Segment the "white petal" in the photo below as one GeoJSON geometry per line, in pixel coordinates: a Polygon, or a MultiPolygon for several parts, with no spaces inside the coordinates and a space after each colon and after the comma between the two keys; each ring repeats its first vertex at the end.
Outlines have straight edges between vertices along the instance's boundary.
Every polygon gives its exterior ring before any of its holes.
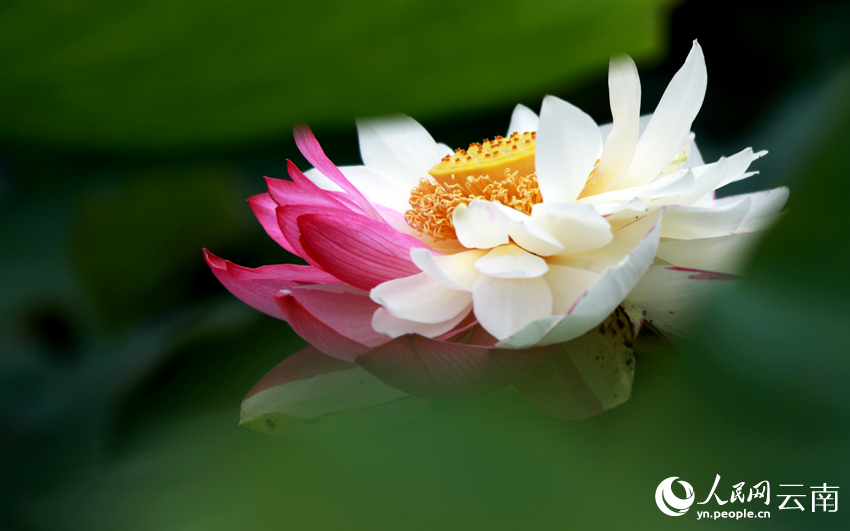
{"type": "Polygon", "coordinates": [[[662,171],[661,175],[667,175],[680,169],[686,163],[689,158],[689,152],[695,137],[695,133],[689,133],[674,156],[671,161],[662,171]]]}
{"type": "Polygon", "coordinates": [[[409,116],[403,115],[394,115],[380,118],[358,119],[357,124],[361,155],[364,165],[377,170],[397,180],[402,186],[415,187],[421,178],[427,178],[429,170],[451,151],[437,144],[425,128],[409,116]]]}
{"type": "Polygon", "coordinates": [[[739,274],[751,252],[760,239],[762,232],[752,232],[712,238],[689,240],[671,240],[660,243],[657,256],[675,266],[733,274],[739,274]]]}
{"type": "Polygon", "coordinates": [[[619,219],[631,218],[636,219],[649,210],[646,204],[640,199],[633,199],[627,202],[617,201],[612,201],[596,203],[592,204],[597,213],[604,217],[610,222],[619,219]]]}
{"type": "Polygon", "coordinates": [[[695,141],[695,137],[692,133],[689,137],[690,145],[688,152],[688,157],[684,164],[679,169],[689,169],[693,167],[704,165],[705,163],[703,159],[695,141]]]}
{"type": "Polygon", "coordinates": [[[671,81],[664,93],[649,124],[638,142],[634,159],[629,169],[619,182],[612,184],[616,188],[640,186],[655,180],[669,163],[690,131],[690,127],[702,104],[706,90],[707,76],[703,54],[698,42],[694,41],[693,46],[684,64],[671,81]]]}
{"type": "Polygon", "coordinates": [[[644,238],[657,221],[662,211],[659,209],[647,215],[642,215],[639,219],[621,226],[613,230],[613,239],[607,246],[576,255],[559,255],[547,258],[547,263],[572,267],[598,273],[602,273],[605,269],[615,266],[623,260],[644,238]]]}
{"type": "Polygon", "coordinates": [[[371,168],[364,166],[348,166],[339,168],[345,176],[370,202],[385,206],[402,214],[411,208],[409,203],[410,189],[401,185],[390,177],[371,168]]]}
{"type": "Polygon", "coordinates": [[[783,211],[772,215],[767,216],[744,221],[736,230],[735,234],[763,231],[771,228],[787,213],[783,211]]]}
{"type": "Polygon", "coordinates": [[[454,152],[454,151],[451,147],[444,143],[439,142],[437,143],[438,149],[439,149],[447,154],[455,153],[454,152]]]}
{"type": "Polygon", "coordinates": [[[500,340],[508,337],[535,320],[551,315],[552,305],[552,293],[544,278],[520,279],[501,279],[482,274],[476,281],[472,293],[476,318],[486,331],[500,340]]]}
{"type": "Polygon", "coordinates": [[[455,229],[458,241],[466,248],[475,249],[489,249],[509,242],[509,222],[496,208],[493,203],[487,201],[473,200],[468,206],[461,204],[457,206],[453,212],[452,222],[455,229]]]}
{"type": "Polygon", "coordinates": [[[459,241],[465,248],[489,249],[508,243],[511,238],[519,245],[529,251],[542,256],[554,255],[564,249],[561,245],[550,233],[532,221],[530,216],[499,203],[475,199],[468,206],[461,204],[453,211],[453,224],[459,241]]]}
{"type": "Polygon", "coordinates": [[[599,163],[591,179],[594,184],[588,184],[581,194],[585,196],[600,193],[621,176],[629,167],[633,159],[638,140],[639,130],[641,87],[636,66],[629,56],[618,57],[610,60],[608,82],[610,103],[613,119],[613,129],[606,139],[599,163]]]}
{"type": "Polygon", "coordinates": [[[740,180],[752,162],[761,157],[765,152],[754,153],[751,148],[746,148],[740,152],[727,158],[722,157],[715,163],[690,168],[696,180],[693,189],[679,199],[678,204],[685,205],[696,204],[699,200],[707,195],[713,196],[713,191],[727,183],[740,180]]]}
{"type": "Polygon", "coordinates": [[[727,235],[735,231],[742,222],[749,211],[751,202],[750,198],[743,198],[736,202],[713,208],[685,206],[671,206],[666,208],[663,221],[661,235],[666,238],[687,239],[709,238],[727,235]]]}
{"type": "MultiPolygon", "coordinates": [[[[370,202],[382,205],[397,212],[403,213],[410,209],[409,200],[411,187],[404,186],[397,180],[374,169],[364,166],[343,166],[339,168],[343,174],[370,202]]],[[[344,191],[316,168],[312,168],[304,173],[307,178],[320,188],[324,190],[339,192],[344,191]]]]}
{"type": "Polygon", "coordinates": [[[649,208],[666,205],[692,190],[695,184],[695,177],[690,169],[665,176],[649,184],[637,187],[620,189],[583,198],[577,201],[581,204],[587,204],[608,203],[614,201],[619,201],[625,204],[636,199],[647,198],[644,202],[649,208]],[[672,198],[667,201],[661,201],[665,198],[672,198]]]}
{"type": "Polygon", "coordinates": [[[539,118],[537,114],[527,107],[521,104],[518,104],[513,111],[507,134],[508,138],[513,132],[518,132],[521,134],[525,132],[532,132],[537,131],[539,124],[539,118]]]}
{"type": "Polygon", "coordinates": [[[533,221],[555,237],[563,247],[561,254],[578,254],[607,245],[613,238],[610,225],[596,210],[593,205],[586,205],[566,203],[540,203],[533,206],[531,217],[533,221]]]}
{"type": "MultiPolygon", "coordinates": [[[[680,194],[675,202],[680,205],[694,205],[698,203],[701,198],[708,196],[713,198],[714,190],[721,181],[726,177],[729,166],[730,159],[722,157],[716,162],[711,164],[695,167],[689,170],[694,177],[694,184],[692,188],[686,192],[680,194]]],[[[698,206],[707,206],[701,204],[698,206]]]]}
{"type": "Polygon", "coordinates": [[[700,300],[736,278],[732,275],[666,266],[652,266],[626,298],[645,312],[645,318],[656,327],[666,334],[683,337],[698,323],[700,300]]]}
{"type": "MultiPolygon", "coordinates": [[[[640,116],[639,121],[639,137],[644,132],[650,121],[652,117],[652,113],[640,116]]],[[[605,142],[610,134],[613,128],[613,123],[607,123],[609,124],[600,125],[599,128],[600,134],[605,142]]]]}
{"type": "Polygon", "coordinates": [[[488,251],[480,250],[471,250],[449,255],[435,256],[429,249],[413,248],[411,252],[411,258],[417,267],[445,286],[455,290],[471,292],[473,283],[479,274],[474,265],[475,261],[485,255],[488,251]]]}
{"type": "Polygon", "coordinates": [[[429,338],[433,338],[444,334],[450,331],[454,328],[468,315],[472,308],[471,304],[451,319],[439,323],[431,324],[421,323],[398,318],[389,313],[385,308],[378,308],[373,315],[372,322],[373,328],[378,332],[386,334],[393,338],[408,334],[415,333],[429,338]]]}
{"type": "Polygon", "coordinates": [[[515,245],[511,244],[497,247],[475,262],[475,268],[481,273],[493,277],[506,279],[521,278],[536,278],[545,274],[548,270],[548,266],[542,258],[529,253],[515,245]]]}
{"type": "Polygon", "coordinates": [[[536,222],[529,216],[524,213],[498,203],[494,203],[495,210],[505,217],[509,221],[508,233],[515,243],[527,250],[540,256],[549,256],[563,251],[563,247],[556,238],[536,222]]]}
{"type": "Polygon", "coordinates": [[[343,192],[342,188],[328,178],[317,169],[315,167],[304,172],[304,175],[312,182],[321,189],[330,191],[343,192]]]}
{"type": "MultiPolygon", "coordinates": [[[[730,171],[727,176],[727,178],[718,185],[717,188],[721,188],[727,185],[738,181],[755,174],[759,172],[739,173],[736,171],[730,171]]],[[[745,171],[751,162],[768,154],[768,150],[763,150],[758,152],[753,153],[749,161],[747,161],[741,172],[745,171]]]]}
{"type": "Polygon", "coordinates": [[[780,187],[775,189],[764,191],[727,197],[715,200],[711,206],[722,207],[738,202],[745,198],[751,199],[751,206],[749,211],[744,219],[745,222],[774,215],[780,212],[785,205],[791,193],[787,187],[780,187]]]}
{"type": "MultiPolygon", "coordinates": [[[[736,179],[735,180],[725,184],[721,182],[721,186],[718,188],[721,188],[727,184],[731,184],[731,182],[735,182],[746,179],[755,175],[757,175],[761,172],[757,171],[750,171],[742,174],[736,179]]],[[[714,196],[717,194],[712,194],[710,195],[714,196]]]]}
{"type": "Polygon", "coordinates": [[[708,194],[694,204],[711,208],[724,208],[732,204],[736,204],[745,198],[750,199],[751,203],[749,211],[735,233],[746,233],[766,230],[772,227],[783,215],[781,211],[789,197],[789,191],[787,187],[781,187],[775,189],[759,192],[726,197],[721,199],[714,199],[712,194],[708,194]]]}
{"type": "Polygon", "coordinates": [[[510,348],[521,348],[537,344],[541,345],[565,342],[580,336],[601,323],[612,313],[639,281],[653,262],[659,242],[661,214],[660,210],[635,223],[643,229],[649,227],[640,243],[615,266],[605,269],[597,279],[584,293],[566,315],[539,319],[509,338],[502,339],[496,346],[510,348]]]}
{"type": "Polygon", "coordinates": [[[574,202],[586,184],[602,150],[602,141],[598,128],[592,118],[576,107],[554,96],[548,96],[543,100],[539,127],[536,139],[535,165],[539,187],[545,202],[574,202]]]}
{"type": "Polygon", "coordinates": [[[454,317],[470,303],[471,297],[468,292],[455,290],[446,287],[426,273],[409,276],[385,282],[372,289],[370,293],[372,300],[386,308],[389,313],[396,317],[421,323],[434,324],[443,322],[454,317]]]}
{"type": "Polygon", "coordinates": [[[552,314],[557,315],[565,315],[575,303],[598,277],[597,273],[572,267],[549,264],[549,270],[544,277],[553,293],[553,305],[552,314]]]}

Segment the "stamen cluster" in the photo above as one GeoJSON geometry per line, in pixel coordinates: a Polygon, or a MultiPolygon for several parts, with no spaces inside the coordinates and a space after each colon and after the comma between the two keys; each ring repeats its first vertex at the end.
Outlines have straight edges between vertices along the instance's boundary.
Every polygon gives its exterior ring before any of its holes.
{"type": "Polygon", "coordinates": [[[412,208],[405,213],[405,220],[412,228],[434,237],[436,241],[457,238],[452,222],[452,213],[459,204],[468,204],[474,199],[479,199],[496,202],[530,215],[533,204],[542,203],[542,199],[535,172],[520,177],[518,170],[512,173],[507,167],[504,174],[500,180],[494,180],[488,175],[458,179],[454,174],[440,184],[421,178],[419,185],[411,191],[409,202],[412,208]]]}

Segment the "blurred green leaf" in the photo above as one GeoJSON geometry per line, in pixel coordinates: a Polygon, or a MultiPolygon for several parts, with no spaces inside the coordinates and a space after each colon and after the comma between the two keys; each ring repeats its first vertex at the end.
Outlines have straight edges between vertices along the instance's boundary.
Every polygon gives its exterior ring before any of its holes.
{"type": "Polygon", "coordinates": [[[0,56],[4,57],[0,80],[0,137],[21,141],[58,143],[70,146],[120,148],[204,145],[243,141],[288,131],[293,122],[307,120],[316,123],[348,123],[353,116],[405,112],[421,119],[458,111],[483,110],[579,80],[588,73],[603,72],[609,56],[625,52],[643,58],[660,51],[663,15],[671,0],[602,0],[594,2],[540,0],[502,1],[460,6],[446,0],[406,2],[382,0],[368,4],[338,1],[319,5],[310,2],[163,0],[131,3],[105,0],[41,1],[17,0],[0,6],[0,56]]]}
{"type": "Polygon", "coordinates": [[[767,236],[749,269],[747,282],[740,291],[725,294],[710,318],[707,330],[720,329],[722,334],[702,337],[701,350],[719,351],[724,359],[735,360],[731,365],[738,374],[759,386],[768,382],[785,386],[802,400],[810,401],[823,411],[835,408],[850,412],[850,395],[847,391],[847,380],[850,376],[846,326],[850,319],[850,282],[847,275],[847,265],[850,260],[850,226],[846,222],[845,203],[850,194],[850,170],[837,154],[845,152],[850,143],[850,65],[846,64],[817,94],[822,108],[815,116],[800,116],[809,124],[814,117],[818,126],[807,130],[792,123],[785,127],[809,133],[800,138],[802,157],[787,168],[783,181],[792,183],[789,212],[767,236]]]}
{"type": "Polygon", "coordinates": [[[183,168],[171,167],[136,172],[121,185],[96,189],[80,202],[71,242],[75,267],[90,290],[105,323],[112,325],[123,324],[168,307],[187,293],[192,283],[191,272],[201,270],[202,262],[201,249],[231,240],[240,233],[250,212],[240,197],[241,192],[227,169],[212,165],[183,168]]]}

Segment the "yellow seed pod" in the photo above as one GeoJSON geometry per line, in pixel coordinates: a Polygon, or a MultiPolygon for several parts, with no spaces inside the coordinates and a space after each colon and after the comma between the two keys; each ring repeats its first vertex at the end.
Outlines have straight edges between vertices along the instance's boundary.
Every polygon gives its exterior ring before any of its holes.
{"type": "Polygon", "coordinates": [[[521,133],[515,132],[506,138],[498,136],[492,141],[486,140],[482,143],[475,143],[470,145],[468,150],[457,149],[455,154],[444,157],[441,161],[428,172],[438,183],[443,184],[462,182],[470,177],[489,176],[491,180],[499,180],[506,175],[505,170],[509,169],[511,174],[517,173],[521,176],[530,174],[534,172],[534,153],[536,132],[529,132],[521,133]]]}

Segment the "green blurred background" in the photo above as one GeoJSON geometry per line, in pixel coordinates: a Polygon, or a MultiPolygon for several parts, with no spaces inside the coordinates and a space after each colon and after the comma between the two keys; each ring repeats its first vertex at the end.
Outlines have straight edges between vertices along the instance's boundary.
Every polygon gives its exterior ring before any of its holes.
{"type": "Polygon", "coordinates": [[[630,0],[533,0],[466,5],[440,1],[296,2],[53,0],[6,0],[0,7],[0,341],[0,529],[22,530],[671,529],[694,527],[786,529],[848,529],[847,508],[829,515],[777,510],[779,483],[850,486],[850,309],[850,233],[844,211],[850,183],[850,3],[812,0],[787,9],[774,2],[630,0]],[[307,120],[336,164],[359,162],[354,116],[406,111],[453,148],[503,132],[516,102],[537,109],[544,93],[556,94],[586,109],[599,123],[608,122],[607,57],[628,52],[640,66],[644,112],[651,112],[696,37],[704,47],[709,73],[708,95],[693,128],[706,161],[751,146],[771,153],[757,163],[761,174],[731,187],[735,193],[783,185],[791,186],[790,214],[765,238],[740,288],[718,294],[708,307],[699,337],[678,344],[681,354],[663,364],[638,363],[632,400],[599,417],[573,423],[550,418],[509,392],[467,402],[438,404],[417,420],[380,428],[370,412],[317,423],[294,440],[273,439],[237,427],[241,397],[273,366],[305,345],[285,324],[246,307],[219,285],[202,260],[201,247],[249,267],[293,260],[266,236],[248,208],[247,197],[264,191],[263,175],[284,178],[287,157],[306,168],[291,139],[291,123],[307,120]],[[702,500],[719,473],[722,494],[727,499],[733,483],[772,481],[771,520],[697,522],[694,510],[679,518],[666,517],[654,506],[655,487],[670,475],[689,480],[702,500]]]}

